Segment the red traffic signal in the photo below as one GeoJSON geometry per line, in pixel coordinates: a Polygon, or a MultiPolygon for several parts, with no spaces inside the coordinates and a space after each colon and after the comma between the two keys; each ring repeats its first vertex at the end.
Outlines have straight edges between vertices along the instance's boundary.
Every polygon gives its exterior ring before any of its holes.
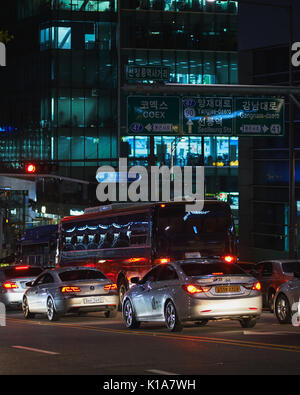
{"type": "Polygon", "coordinates": [[[37,169],[35,164],[31,163],[28,163],[25,168],[26,173],[31,174],[35,174],[37,169]]]}

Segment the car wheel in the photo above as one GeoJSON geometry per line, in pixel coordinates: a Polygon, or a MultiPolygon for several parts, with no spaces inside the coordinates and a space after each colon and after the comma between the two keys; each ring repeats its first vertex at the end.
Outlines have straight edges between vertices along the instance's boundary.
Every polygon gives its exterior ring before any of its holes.
{"type": "Polygon", "coordinates": [[[122,305],[124,298],[126,291],[127,293],[128,287],[128,286],[125,279],[121,279],[119,283],[118,283],[119,301],[119,306],[118,310],[121,311],[122,309],[122,305]]]}
{"type": "Polygon", "coordinates": [[[47,300],[47,317],[49,321],[57,321],[59,318],[59,316],[55,309],[54,303],[52,298],[50,296],[47,300]]]}
{"type": "Polygon", "coordinates": [[[180,320],[176,311],[176,309],[172,301],[170,300],[166,303],[164,312],[166,325],[169,331],[174,332],[178,332],[182,330],[182,325],[180,320]]]}
{"type": "Polygon", "coordinates": [[[277,298],[276,297],[275,308],[275,314],[280,324],[286,324],[291,322],[291,310],[289,302],[287,297],[283,294],[279,294],[277,298]]]}
{"type": "Polygon", "coordinates": [[[242,328],[251,328],[255,327],[256,323],[257,323],[257,319],[253,318],[245,318],[240,320],[240,325],[241,323],[242,328]]]}
{"type": "Polygon", "coordinates": [[[116,317],[117,313],[117,311],[113,310],[115,311],[108,310],[110,311],[106,311],[104,315],[105,315],[105,318],[112,318],[116,317]]]}
{"type": "Polygon", "coordinates": [[[202,319],[204,320],[200,320],[196,322],[195,321],[195,325],[199,327],[205,326],[208,322],[210,320],[206,319],[202,319]]]}
{"type": "Polygon", "coordinates": [[[275,292],[274,290],[270,290],[268,296],[268,306],[267,306],[272,314],[274,311],[274,302],[275,292]]]}
{"type": "Polygon", "coordinates": [[[27,297],[24,297],[22,303],[22,308],[24,315],[25,319],[30,319],[35,317],[35,314],[31,313],[29,309],[29,305],[28,302],[27,297]]]}
{"type": "Polygon", "coordinates": [[[132,329],[136,329],[140,327],[140,322],[137,321],[135,315],[132,305],[129,299],[127,299],[124,304],[123,307],[123,317],[125,321],[126,327],[132,329]]]}

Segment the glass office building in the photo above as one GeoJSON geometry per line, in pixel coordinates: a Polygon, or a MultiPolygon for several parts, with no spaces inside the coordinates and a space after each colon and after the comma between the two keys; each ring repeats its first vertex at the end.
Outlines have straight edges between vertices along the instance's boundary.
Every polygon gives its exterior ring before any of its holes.
{"type": "MultiPolygon", "coordinates": [[[[119,111],[127,104],[123,96],[118,104],[122,85],[139,83],[126,80],[125,67],[132,65],[146,66],[157,65],[170,67],[170,82],[189,84],[237,84],[237,3],[233,1],[218,1],[211,3],[201,0],[39,0],[10,0],[10,8],[15,22],[9,26],[15,37],[8,50],[8,65],[3,83],[8,94],[2,104],[0,127],[1,134],[0,150],[4,165],[18,168],[23,160],[43,160],[59,164],[59,174],[66,177],[94,181],[97,168],[103,164],[115,164],[126,142],[129,149],[126,153],[134,163],[149,156],[149,137],[132,136],[124,130],[125,119],[118,124],[119,111]],[[120,138],[122,142],[119,151],[120,138]]],[[[207,176],[219,177],[217,182],[208,182],[212,189],[237,190],[238,140],[233,137],[213,136],[207,137],[187,136],[174,142],[173,136],[156,136],[154,149],[158,164],[169,164],[173,141],[175,164],[181,165],[190,164],[203,154],[208,170],[207,176]]]]}

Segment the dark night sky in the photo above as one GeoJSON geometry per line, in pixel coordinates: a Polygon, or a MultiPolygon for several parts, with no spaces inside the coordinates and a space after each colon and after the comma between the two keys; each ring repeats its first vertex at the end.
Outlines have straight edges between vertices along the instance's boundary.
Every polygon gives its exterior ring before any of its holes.
{"type": "MultiPolygon", "coordinates": [[[[240,5],[239,31],[240,35],[239,40],[239,49],[242,50],[280,44],[285,44],[289,42],[289,20],[288,11],[277,7],[247,5],[249,4],[240,5]]],[[[292,41],[300,41],[300,0],[291,0],[293,5],[294,36],[292,41]]],[[[290,0],[262,0],[262,2],[269,3],[273,5],[278,4],[288,4],[290,0]]],[[[252,0],[246,0],[250,2],[252,0]]],[[[258,0],[253,0],[257,2],[258,0]]]]}

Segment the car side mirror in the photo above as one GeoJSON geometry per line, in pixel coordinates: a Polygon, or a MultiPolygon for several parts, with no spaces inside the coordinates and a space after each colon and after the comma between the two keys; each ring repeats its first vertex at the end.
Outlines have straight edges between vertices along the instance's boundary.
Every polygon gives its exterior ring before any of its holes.
{"type": "Polygon", "coordinates": [[[33,285],[33,281],[29,281],[31,282],[27,282],[24,284],[28,287],[32,287],[33,285]]]}
{"type": "Polygon", "coordinates": [[[130,281],[131,281],[132,284],[138,284],[140,279],[138,278],[140,277],[132,277],[130,281]]]}

